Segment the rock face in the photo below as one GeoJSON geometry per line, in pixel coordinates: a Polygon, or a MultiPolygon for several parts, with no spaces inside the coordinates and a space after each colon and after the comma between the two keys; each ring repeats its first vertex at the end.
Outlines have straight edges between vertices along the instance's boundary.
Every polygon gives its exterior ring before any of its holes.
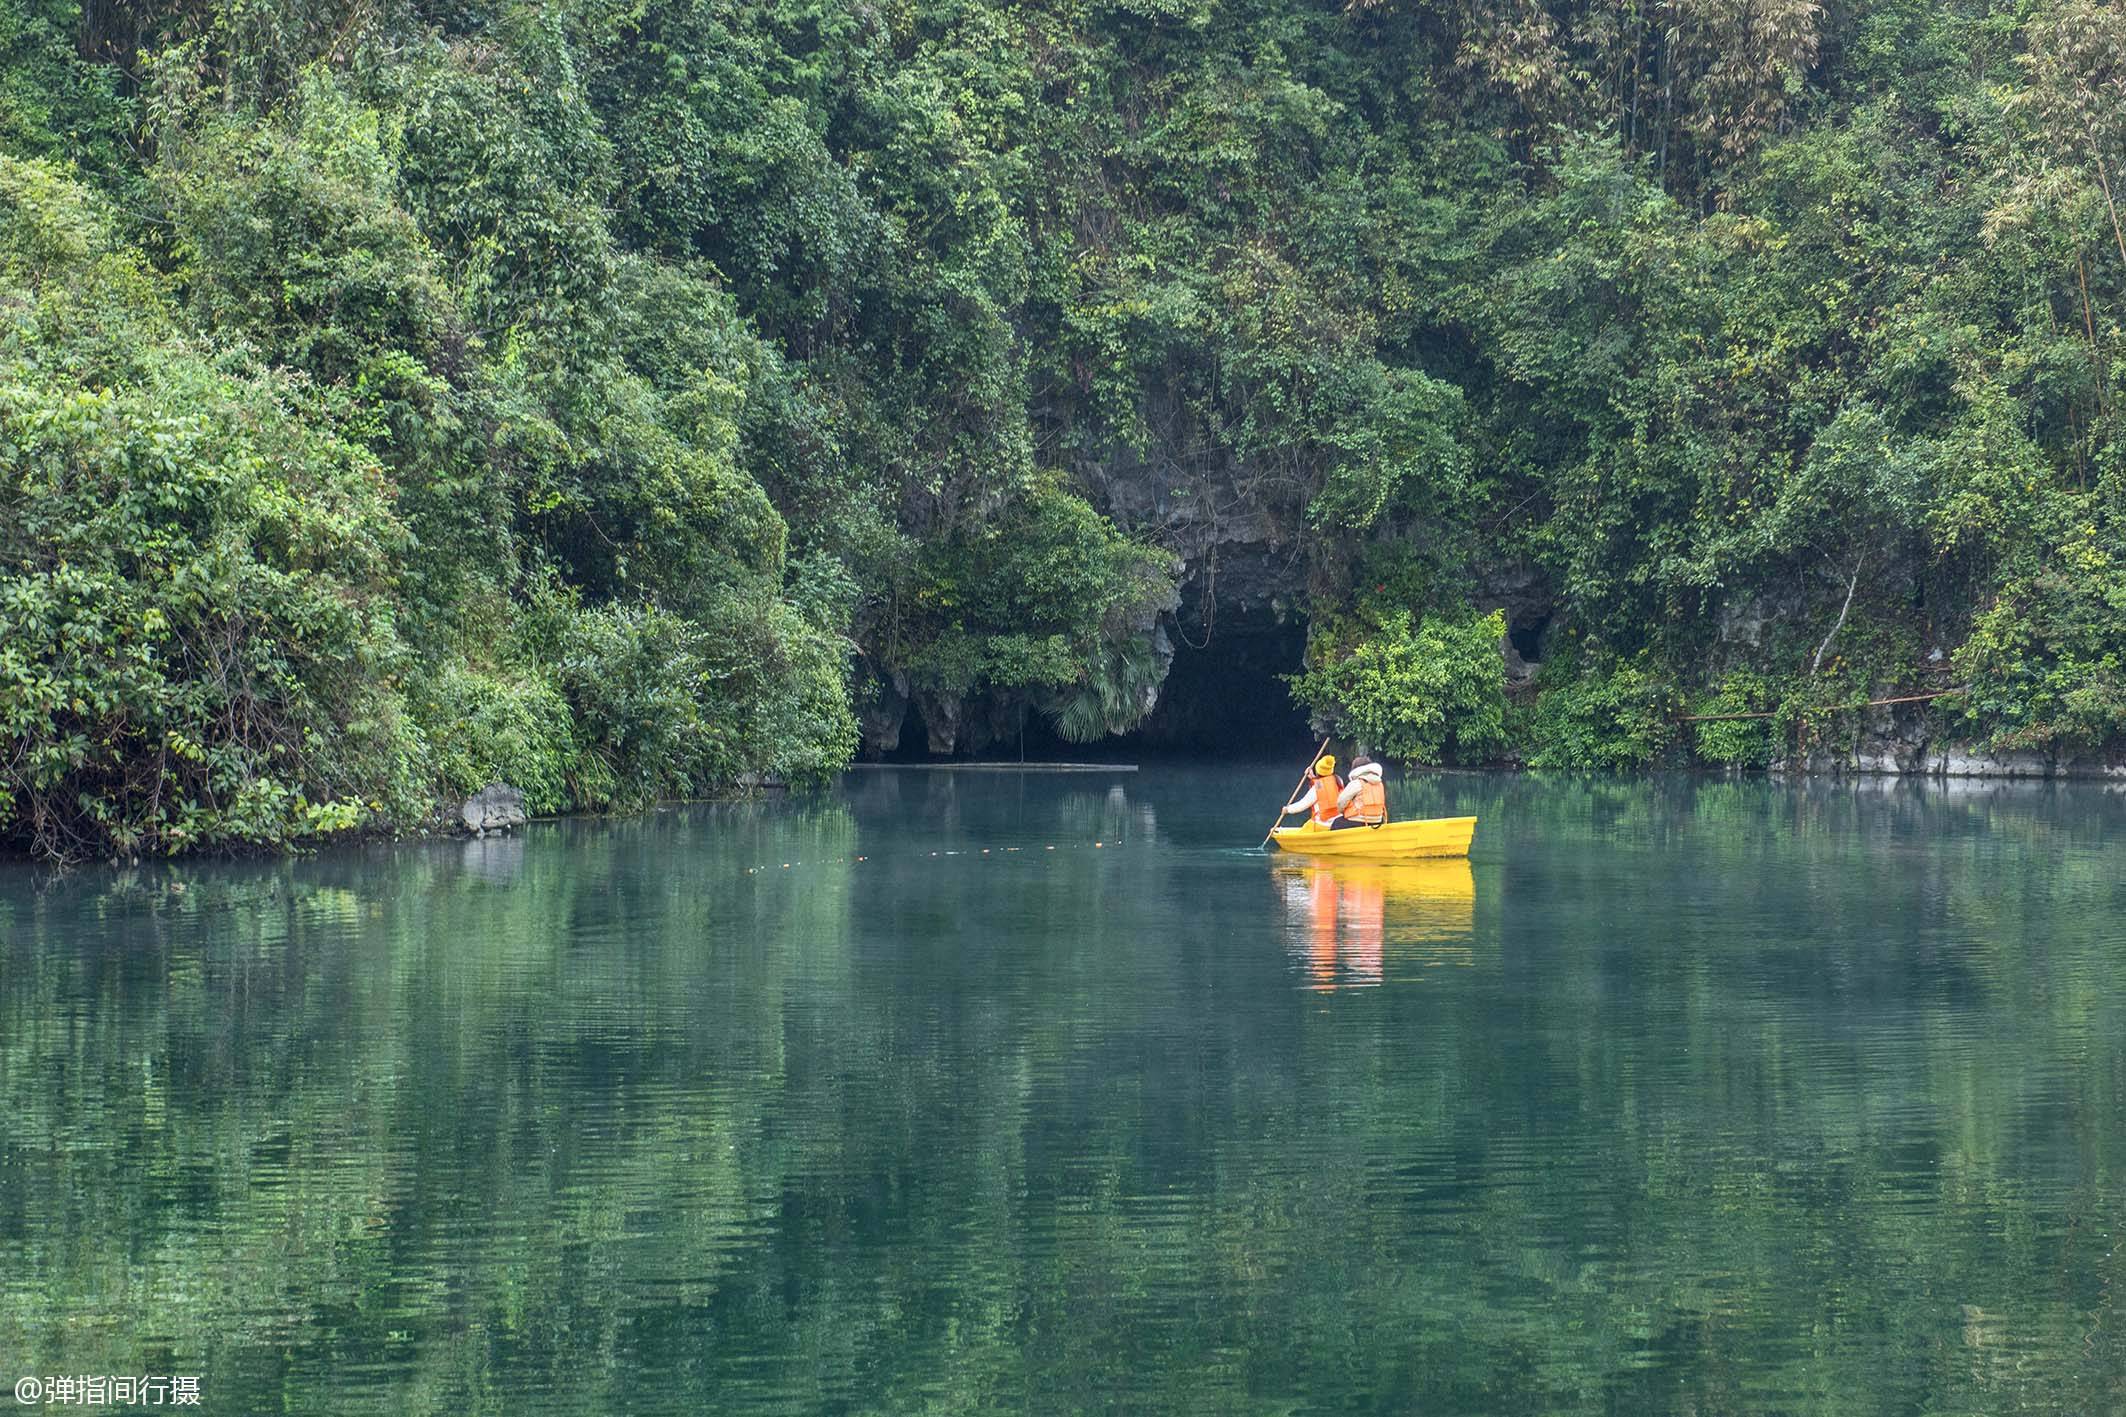
{"type": "Polygon", "coordinates": [[[467,830],[476,836],[522,826],[527,820],[523,795],[519,790],[504,784],[492,784],[465,800],[460,810],[460,818],[467,830]]]}
{"type": "Polygon", "coordinates": [[[913,699],[925,729],[928,752],[935,756],[947,757],[952,755],[958,743],[964,704],[958,696],[919,691],[913,699]]]}
{"type": "Polygon", "coordinates": [[[1922,769],[1930,774],[1954,777],[1972,776],[2043,777],[2054,775],[2056,765],[2045,755],[2029,751],[1994,754],[1963,750],[1951,747],[1930,753],[1922,769]]]}
{"type": "Polygon", "coordinates": [[[1814,749],[1803,757],[1777,759],[1770,765],[1774,772],[1801,775],[1869,775],[1963,779],[2126,778],[2126,766],[2094,757],[2059,756],[2033,751],[1989,752],[1979,748],[1929,737],[1924,717],[1901,705],[1898,712],[1874,710],[1849,749],[1814,749]]]}
{"type": "Polygon", "coordinates": [[[875,759],[898,748],[910,702],[910,688],[906,675],[896,672],[887,674],[872,669],[866,675],[873,692],[859,696],[858,707],[862,751],[867,758],[875,759]]]}

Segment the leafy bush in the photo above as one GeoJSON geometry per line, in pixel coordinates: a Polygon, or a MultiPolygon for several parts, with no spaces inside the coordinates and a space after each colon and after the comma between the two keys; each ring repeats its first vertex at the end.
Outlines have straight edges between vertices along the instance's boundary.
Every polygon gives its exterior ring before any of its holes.
{"type": "MultiPolygon", "coordinates": [[[[0,820],[8,837],[42,855],[121,854],[219,844],[265,844],[327,833],[419,810],[418,744],[395,686],[403,655],[388,596],[401,536],[380,465],[364,450],[339,438],[299,389],[234,357],[210,358],[161,336],[162,314],[148,286],[115,281],[84,194],[26,165],[0,160],[6,271],[15,280],[31,262],[45,281],[127,292],[137,346],[130,380],[92,393],[53,376],[76,349],[39,340],[68,327],[15,324],[0,367],[0,563],[0,820]],[[24,231],[74,231],[72,245],[24,243],[24,231]]],[[[50,308],[49,295],[14,309],[50,308]]]]}
{"type": "Polygon", "coordinates": [[[1375,628],[1325,652],[1324,661],[1291,679],[1294,695],[1318,715],[1333,718],[1343,731],[1388,756],[1436,763],[1449,757],[1476,762],[1505,746],[1503,666],[1500,644],[1505,632],[1504,613],[1412,616],[1406,610],[1386,617],[1375,628]]]}
{"type": "Polygon", "coordinates": [[[1678,703],[1673,688],[1656,673],[1643,665],[1621,664],[1587,670],[1560,683],[1553,681],[1550,665],[1538,676],[1539,692],[1526,729],[1531,748],[1529,765],[1548,769],[1613,769],[1639,767],[1653,762],[1673,744],[1676,726],[1670,721],[1678,703]]]}
{"type": "Polygon", "coordinates": [[[1351,392],[1355,412],[1324,435],[1324,444],[1333,451],[1329,469],[1308,511],[1308,521],[1341,536],[1373,526],[1405,506],[1421,507],[1428,519],[1439,520],[1448,509],[1458,509],[1467,492],[1472,459],[1458,438],[1465,416],[1461,389],[1416,371],[1391,369],[1368,363],[1355,370],[1351,392]]]}
{"type": "Polygon", "coordinates": [[[1053,711],[1058,735],[1074,744],[1092,742],[1107,735],[1127,732],[1142,723],[1156,705],[1164,670],[1148,637],[1140,636],[1109,646],[1061,693],[1053,711]]]}
{"type": "Polygon", "coordinates": [[[171,210],[186,289],[203,321],[250,337],[271,360],[332,380],[352,380],[371,361],[395,351],[428,360],[442,353],[460,321],[435,255],[411,216],[398,203],[394,138],[378,114],[359,105],[331,78],[312,72],[274,118],[264,124],[217,112],[202,116],[196,129],[170,131],[157,175],[171,210]]]}
{"type": "MultiPolygon", "coordinates": [[[[1761,767],[1769,763],[1773,755],[1773,718],[1725,719],[1693,724],[1697,756],[1703,761],[1733,766],[1761,767]]],[[[1778,707],[1779,687],[1764,676],[1748,670],[1734,670],[1725,675],[1714,692],[1699,700],[1691,712],[1702,715],[1721,715],[1772,711],[1778,707]]]]}
{"type": "Polygon", "coordinates": [[[1051,474],[1033,479],[996,512],[923,549],[899,612],[893,655],[921,688],[958,697],[987,690],[1050,690],[1041,697],[1064,735],[1077,742],[1130,730],[1155,703],[1163,666],[1152,651],[1150,627],[1175,598],[1170,557],[1125,535],[1051,474]]]}
{"type": "Polygon", "coordinates": [[[817,782],[845,766],[856,747],[857,729],[847,690],[847,643],[774,595],[759,590],[722,597],[700,618],[689,618],[650,604],[583,606],[559,595],[546,597],[532,629],[570,707],[578,749],[571,772],[571,794],[577,806],[629,806],[726,787],[746,775],[767,775],[794,782],[817,782]]]}
{"type": "Polygon", "coordinates": [[[0,151],[49,159],[71,159],[101,179],[121,176],[128,105],[120,98],[120,76],[113,68],[83,61],[76,42],[83,20],[81,6],[68,0],[8,0],[0,5],[0,151]]]}
{"type": "Polygon", "coordinates": [[[535,813],[560,812],[577,804],[571,785],[578,763],[570,704],[541,669],[487,671],[454,659],[443,662],[414,693],[430,746],[432,770],[441,786],[454,794],[468,795],[498,781],[522,790],[528,809],[535,813]]]}
{"type": "Polygon", "coordinates": [[[155,277],[138,255],[119,244],[104,208],[84,187],[52,164],[0,155],[0,292],[0,354],[17,374],[33,371],[35,376],[86,389],[133,381],[142,376],[145,358],[174,332],[155,277]]]}
{"type": "Polygon", "coordinates": [[[2121,553],[2117,521],[2090,517],[2074,528],[2047,563],[2011,578],[1996,603],[1977,618],[1971,635],[1953,656],[1956,669],[1970,687],[1963,701],[1966,718],[1994,747],[2051,750],[2099,749],[2126,743],[2126,581],[2126,553],[2121,553]]]}
{"type": "Polygon", "coordinates": [[[956,621],[1016,627],[1054,625],[1065,634],[1092,635],[1158,601],[1172,586],[1165,556],[1124,536],[1081,497],[1066,489],[1059,476],[1047,475],[1016,491],[994,515],[971,519],[951,538],[938,543],[920,560],[916,598],[956,621]]]}
{"type": "Polygon", "coordinates": [[[426,35],[374,72],[375,101],[399,116],[402,138],[396,150],[402,200],[428,239],[455,268],[456,295],[477,328],[496,338],[513,329],[539,331],[538,355],[567,364],[597,351],[606,332],[616,253],[604,206],[613,182],[611,147],[588,108],[569,53],[552,29],[527,11],[507,16],[496,39],[471,54],[454,54],[426,35]]]}
{"type": "MultiPolygon", "coordinates": [[[[640,475],[605,481],[598,505],[625,540],[609,564],[616,589],[635,581],[657,597],[600,604],[541,580],[522,606],[430,603],[423,653],[408,650],[396,608],[414,541],[395,514],[387,465],[341,427],[377,435],[338,392],[259,367],[242,353],[209,358],[178,338],[152,278],[118,252],[92,198],[50,168],[0,158],[0,266],[13,292],[0,369],[0,647],[0,819],[8,836],[45,855],[118,854],[222,844],[275,844],[369,825],[407,825],[425,816],[437,792],[464,793],[499,779],[522,787],[535,811],[622,803],[725,787],[747,771],[814,780],[845,764],[855,742],[842,633],[857,591],[831,558],[808,561],[793,600],[780,594],[782,523],[701,416],[671,414],[638,378],[612,379],[601,461],[640,475]],[[110,381],[99,393],[69,388],[77,369],[110,381]]],[[[265,310],[240,319],[324,376],[335,364],[295,338],[312,317],[265,310]]],[[[343,347],[353,356],[407,334],[395,325],[343,347]]],[[[297,163],[285,181],[310,191],[297,163]]]]}
{"type": "Polygon", "coordinates": [[[269,844],[412,815],[423,807],[418,740],[394,684],[404,657],[388,595],[403,539],[380,464],[337,434],[305,389],[234,356],[209,357],[175,337],[154,282],[120,251],[91,195],[47,166],[0,160],[0,462],[8,471],[0,487],[0,834],[42,855],[121,854],[221,844],[269,844]]]}
{"type": "Polygon", "coordinates": [[[647,605],[560,609],[554,654],[557,676],[575,717],[581,751],[575,763],[573,793],[578,806],[634,806],[694,791],[705,762],[721,756],[709,741],[699,691],[701,676],[701,633],[681,616],[647,605]]]}
{"type": "Polygon", "coordinates": [[[724,785],[745,774],[766,774],[794,783],[818,783],[845,767],[856,749],[858,731],[849,695],[850,644],[835,624],[825,624],[763,584],[745,593],[732,593],[698,616],[699,695],[706,753],[699,781],[724,785]]]}

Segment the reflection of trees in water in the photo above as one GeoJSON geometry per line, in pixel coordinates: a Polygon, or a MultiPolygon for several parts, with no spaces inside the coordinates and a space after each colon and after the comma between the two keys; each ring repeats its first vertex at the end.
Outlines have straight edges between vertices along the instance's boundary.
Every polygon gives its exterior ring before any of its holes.
{"type": "Polygon", "coordinates": [[[2055,844],[2101,841],[2106,819],[2115,823],[2126,810],[2126,798],[2084,785],[1981,779],[1923,779],[1884,777],[1782,779],[1676,774],[1649,778],[1551,774],[1489,775],[1449,773],[1420,775],[1401,784],[1432,811],[1397,804],[1399,816],[1437,815],[1481,803],[1487,816],[1528,829],[1664,842],[1677,833],[1700,835],[1728,850],[1754,849],[1774,840],[1784,845],[1921,838],[1929,842],[2012,839],[2055,844]]]}
{"type": "Polygon", "coordinates": [[[629,1393],[609,1356],[626,1324],[614,1301],[642,1287],[707,1292],[773,1210],[781,1161],[768,1116],[786,1067],[780,1023],[793,974],[809,988],[840,973],[848,882],[830,869],[748,879],[754,858],[826,860],[851,854],[847,813],[736,810],[551,829],[504,874],[486,843],[444,842],[255,868],[195,867],[76,879],[7,909],[8,968],[0,987],[0,1152],[23,1163],[0,1168],[0,1236],[34,1236],[38,1264],[9,1253],[0,1327],[37,1341],[38,1371],[132,1372],[148,1354],[225,1355],[240,1332],[246,1353],[202,1386],[229,1403],[285,1365],[315,1411],[360,1390],[362,1365],[387,1365],[391,1391],[419,1410],[458,1410],[494,1367],[535,1368],[617,1410],[629,1393]],[[509,1237],[477,1268],[450,1262],[468,1235],[509,1237]]]}
{"type": "MultiPolygon", "coordinates": [[[[547,829],[507,869],[452,842],[285,863],[68,878],[39,895],[0,889],[0,1325],[28,1371],[123,1371],[196,1354],[228,1409],[582,1410],[1091,1408],[1249,1410],[1282,1400],[1451,1411],[2113,1411],[2123,1372],[2126,1025],[2118,982],[2117,876],[2092,857],[2102,820],[2021,801],[1859,802],[1715,781],[1644,791],[1446,779],[1442,794],[1492,793],[1470,892],[1397,892],[1332,867],[1339,941],[1347,886],[1377,898],[1382,979],[1423,978],[1426,942],[1473,955],[1442,987],[1299,994],[1275,950],[1238,950],[1178,852],[1071,856],[912,879],[828,864],[866,850],[848,811],[734,808],[547,829]],[[1596,883],[1617,917],[1563,908],[1596,883]]],[[[1083,810],[1082,837],[1114,837],[1105,786],[1064,792],[1044,824],[1083,810]]],[[[1006,820],[967,793],[963,821],[1006,820]]]]}

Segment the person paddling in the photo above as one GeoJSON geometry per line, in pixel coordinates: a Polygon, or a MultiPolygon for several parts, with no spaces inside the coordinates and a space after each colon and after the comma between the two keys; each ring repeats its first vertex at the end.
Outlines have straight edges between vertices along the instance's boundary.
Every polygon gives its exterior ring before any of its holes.
{"type": "Polygon", "coordinates": [[[1336,800],[1340,814],[1327,824],[1333,830],[1361,827],[1377,827],[1387,822],[1388,814],[1381,766],[1362,753],[1354,758],[1348,784],[1343,787],[1336,800]]]}
{"type": "Polygon", "coordinates": [[[1328,826],[1338,813],[1343,785],[1336,775],[1336,758],[1325,754],[1314,763],[1311,775],[1311,783],[1306,792],[1283,808],[1283,815],[1311,811],[1313,821],[1323,827],[1328,826]]]}

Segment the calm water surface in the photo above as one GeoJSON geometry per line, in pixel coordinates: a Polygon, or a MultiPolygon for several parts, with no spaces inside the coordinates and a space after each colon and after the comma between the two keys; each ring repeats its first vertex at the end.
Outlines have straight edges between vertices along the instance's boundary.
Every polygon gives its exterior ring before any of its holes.
{"type": "Polygon", "coordinates": [[[520,840],[385,846],[297,861],[0,878],[0,1375],[197,1373],[207,1412],[702,1412],[2121,1413],[2126,1391],[2126,794],[2101,789],[1432,778],[1397,785],[1398,811],[1483,817],[1471,863],[1304,870],[1250,851],[1293,773],[1285,766],[1076,776],[873,771],[787,805],[671,810],[637,822],[534,825],[520,840]]]}

